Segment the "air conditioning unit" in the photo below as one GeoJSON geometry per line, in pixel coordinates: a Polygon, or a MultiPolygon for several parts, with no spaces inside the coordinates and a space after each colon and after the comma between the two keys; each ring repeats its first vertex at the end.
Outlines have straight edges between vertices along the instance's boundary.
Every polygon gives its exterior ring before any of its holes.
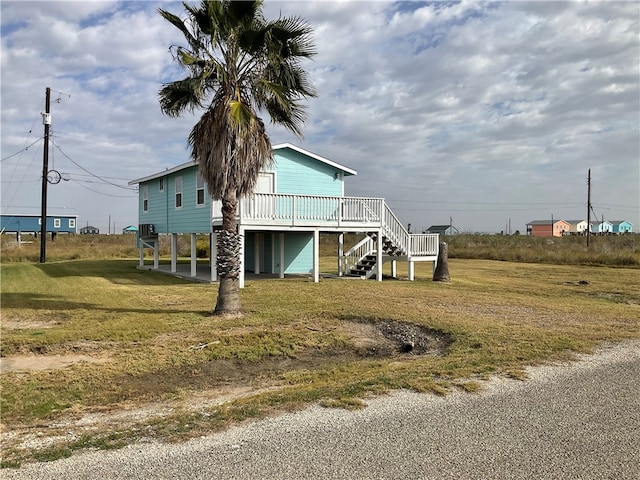
{"type": "Polygon", "coordinates": [[[154,236],[156,235],[153,224],[140,224],[139,227],[139,231],[141,236],[154,236]]]}

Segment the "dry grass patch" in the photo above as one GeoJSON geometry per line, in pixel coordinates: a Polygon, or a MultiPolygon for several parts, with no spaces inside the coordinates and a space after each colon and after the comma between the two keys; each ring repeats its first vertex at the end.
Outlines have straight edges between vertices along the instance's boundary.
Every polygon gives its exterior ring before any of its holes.
{"type": "MultiPolygon", "coordinates": [[[[307,279],[250,281],[242,292],[245,317],[234,319],[208,316],[215,304],[216,286],[191,283],[171,277],[135,269],[136,260],[82,260],[41,265],[25,263],[2,264],[2,361],[11,361],[27,354],[46,363],[52,356],[82,355],[109,360],[103,363],[81,362],[42,371],[2,371],[2,457],[9,462],[58,457],[83,448],[110,448],[146,438],[178,439],[222,428],[232,423],[318,402],[324,405],[358,409],[366,398],[398,388],[443,394],[454,387],[474,392],[490,375],[522,376],[526,365],[571,358],[574,353],[588,351],[600,343],[640,337],[640,280],[637,269],[544,265],[468,260],[450,260],[451,284],[431,282],[431,265],[418,265],[416,282],[324,279],[318,285],[307,279]],[[38,431],[51,440],[43,453],[29,444],[38,431]],[[588,284],[566,283],[584,279],[588,284]]],[[[322,259],[330,269],[334,262],[322,259]]]]}

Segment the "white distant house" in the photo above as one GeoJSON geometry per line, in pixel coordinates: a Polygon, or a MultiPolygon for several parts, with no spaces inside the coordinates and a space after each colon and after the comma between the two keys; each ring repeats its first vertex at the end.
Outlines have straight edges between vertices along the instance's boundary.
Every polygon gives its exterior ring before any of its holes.
{"type": "Polygon", "coordinates": [[[569,225],[569,234],[583,234],[587,231],[588,225],[586,220],[565,220],[569,225]]]}

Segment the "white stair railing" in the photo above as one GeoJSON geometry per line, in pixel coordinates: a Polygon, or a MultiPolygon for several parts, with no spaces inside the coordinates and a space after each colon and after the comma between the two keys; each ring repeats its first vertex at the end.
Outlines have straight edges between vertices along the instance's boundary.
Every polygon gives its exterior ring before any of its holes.
{"type": "Polygon", "coordinates": [[[392,242],[395,247],[400,249],[402,254],[406,255],[410,255],[410,235],[401,222],[397,218],[385,202],[385,208],[384,219],[382,227],[383,231],[383,236],[388,238],[392,242]]]}
{"type": "Polygon", "coordinates": [[[372,253],[375,247],[375,242],[368,236],[366,236],[350,249],[343,254],[343,272],[348,273],[357,266],[359,262],[372,253]]]}

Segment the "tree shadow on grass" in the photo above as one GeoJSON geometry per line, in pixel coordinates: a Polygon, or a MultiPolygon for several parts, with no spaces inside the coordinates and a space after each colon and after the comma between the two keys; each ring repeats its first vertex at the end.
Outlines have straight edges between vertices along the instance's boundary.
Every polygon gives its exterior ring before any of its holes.
{"type": "Polygon", "coordinates": [[[183,309],[165,309],[161,306],[136,307],[128,306],[117,307],[101,305],[95,303],[71,301],[66,297],[62,295],[42,294],[31,292],[3,292],[1,296],[2,298],[2,308],[8,310],[14,308],[26,308],[35,310],[56,311],[83,310],[90,310],[94,312],[116,312],[126,314],[136,313],[159,314],[191,313],[206,316],[210,314],[210,311],[183,309]]]}
{"type": "Polygon", "coordinates": [[[93,277],[102,278],[114,284],[125,285],[177,285],[192,284],[192,282],[168,275],[160,275],[155,272],[136,269],[138,261],[129,259],[110,259],[108,260],[79,260],[59,262],[44,264],[35,264],[44,274],[51,278],[78,277],[93,277]]]}

